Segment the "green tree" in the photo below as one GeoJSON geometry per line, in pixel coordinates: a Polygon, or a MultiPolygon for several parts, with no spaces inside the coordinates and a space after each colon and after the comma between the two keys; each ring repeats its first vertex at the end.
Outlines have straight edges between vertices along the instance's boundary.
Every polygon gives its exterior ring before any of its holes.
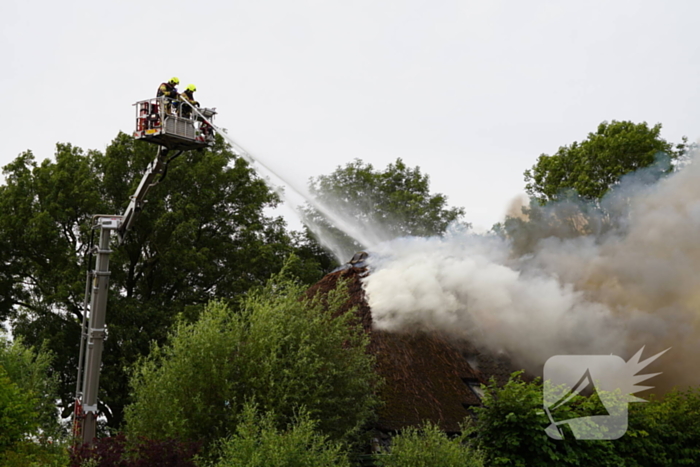
{"type": "MultiPolygon", "coordinates": [[[[530,382],[522,381],[521,372],[515,372],[505,386],[499,388],[494,381],[484,388],[483,407],[475,408],[477,415],[477,445],[484,452],[486,465],[495,466],[502,465],[527,467],[548,466],[577,466],[582,465],[619,467],[625,465],[622,457],[618,456],[614,449],[617,441],[601,440],[576,440],[568,436],[562,440],[552,440],[544,430],[551,424],[543,409],[542,387],[539,381],[530,382]]],[[[559,419],[568,419],[588,415],[600,408],[596,401],[581,397],[556,410],[559,419]]]]}
{"type": "Polygon", "coordinates": [[[674,390],[660,398],[651,397],[648,403],[632,404],[629,409],[629,428],[625,436],[615,442],[615,447],[620,456],[626,458],[626,465],[630,467],[649,467],[663,465],[700,465],[700,446],[697,441],[700,437],[700,388],[695,387],[682,391],[674,390]]]}
{"type": "MultiPolygon", "coordinates": [[[[537,249],[540,241],[553,237],[561,239],[569,239],[587,235],[598,236],[619,224],[620,220],[626,218],[624,212],[606,211],[598,202],[582,202],[574,197],[567,197],[556,202],[543,205],[535,198],[530,198],[528,207],[522,207],[522,217],[507,217],[503,223],[496,224],[493,229],[495,233],[510,240],[511,252],[515,257],[520,257],[533,252],[537,249]]],[[[615,206],[616,210],[621,206],[615,206]]]]}
{"type": "Polygon", "coordinates": [[[293,421],[296,410],[303,406],[312,419],[319,420],[319,431],[333,440],[351,440],[372,416],[377,402],[374,391],[377,382],[373,357],[366,353],[368,338],[350,312],[334,317],[348,298],[345,287],[328,295],[327,301],[302,299],[305,287],[278,277],[246,297],[239,311],[233,311],[221,302],[212,302],[196,323],[180,322],[167,345],[154,347],[149,357],[138,364],[132,379],[134,402],[127,409],[127,430],[133,435],[146,435],[158,438],[175,438],[210,442],[232,434],[244,402],[255,402],[262,412],[274,412],[277,429],[282,429],[293,421]]]}
{"type": "Polygon", "coordinates": [[[392,439],[391,453],[377,456],[382,467],[480,467],[484,465],[481,454],[468,446],[465,441],[472,430],[465,428],[462,435],[451,439],[436,425],[427,422],[421,429],[415,428],[409,428],[403,431],[392,439]]]}
{"type": "Polygon", "coordinates": [[[214,467],[350,467],[349,462],[341,444],[330,442],[327,438],[316,431],[317,423],[310,419],[308,413],[302,411],[284,431],[277,427],[274,414],[268,413],[259,416],[256,409],[253,405],[246,405],[243,410],[240,421],[236,428],[236,433],[221,443],[221,457],[214,467]]]}
{"type": "Polygon", "coordinates": [[[563,146],[553,155],[542,154],[535,165],[524,173],[527,193],[542,203],[561,199],[569,191],[573,191],[585,200],[598,200],[626,174],[653,164],[661,152],[673,161],[683,154],[687,139],[683,137],[683,143],[673,145],[660,137],[661,123],[649,128],[646,122],[638,124],[627,121],[602,122],[594,133],[590,133],[585,141],[573,143],[569,146],[563,146]]]}
{"type": "Polygon", "coordinates": [[[38,428],[34,407],[36,403],[35,396],[31,393],[24,392],[18,385],[11,381],[3,367],[0,366],[0,453],[10,449],[31,434],[35,433],[38,428]]]}
{"type": "MultiPolygon", "coordinates": [[[[696,465],[700,464],[700,449],[697,440],[700,435],[700,389],[692,388],[682,391],[674,390],[660,398],[649,396],[649,402],[628,404],[624,396],[621,401],[628,410],[628,428],[624,436],[615,440],[576,440],[566,434],[563,440],[552,440],[543,431],[551,423],[542,410],[542,387],[539,381],[524,382],[518,374],[514,374],[504,387],[499,388],[492,384],[485,388],[484,407],[477,408],[476,443],[486,455],[486,465],[531,466],[570,465],[638,467],[696,465]]],[[[595,394],[587,397],[577,396],[556,410],[556,419],[565,420],[614,412],[618,407],[614,404],[603,407],[600,399],[595,394]]],[[[598,433],[601,428],[591,421],[591,425],[598,433]]]]}
{"type": "Polygon", "coordinates": [[[44,348],[38,349],[24,345],[20,338],[10,342],[0,334],[0,364],[9,380],[21,390],[23,394],[32,399],[31,409],[33,413],[33,421],[41,432],[41,436],[35,436],[43,441],[49,439],[55,441],[63,437],[65,433],[60,424],[56,407],[56,399],[58,395],[58,379],[51,369],[52,354],[44,348]]]}
{"type": "Polygon", "coordinates": [[[48,352],[27,347],[17,340],[11,343],[0,334],[0,466],[17,467],[37,465],[58,466],[67,465],[66,434],[59,423],[55,402],[57,394],[55,378],[51,376],[49,367],[51,356],[48,352]]]}
{"type": "MultiPolygon", "coordinates": [[[[278,199],[242,159],[238,159],[219,138],[215,146],[203,152],[187,152],[170,163],[166,177],[149,192],[148,202],[122,246],[113,245],[107,320],[108,336],[104,351],[99,405],[110,426],[119,426],[128,394],[128,379],[124,369],[148,352],[151,339],[163,342],[176,314],[183,312],[193,320],[206,302],[215,297],[234,299],[252,286],[262,284],[297,247],[284,228],[283,219],[267,217],[264,210],[277,204],[278,199]]],[[[148,165],[155,157],[156,148],[120,133],[104,152],[82,150],[67,144],[58,144],[55,159],[38,163],[30,152],[24,153],[3,169],[7,181],[0,189],[0,266],[0,290],[7,293],[0,301],[0,316],[11,314],[15,334],[30,342],[46,342],[56,357],[52,366],[61,379],[61,406],[64,416],[70,414],[75,383],[88,250],[92,247],[90,217],[97,213],[122,213],[148,165]]],[[[320,275],[316,264],[298,260],[296,273],[310,281],[320,275]]]]}
{"type": "Polygon", "coordinates": [[[441,194],[430,194],[429,176],[420,172],[420,167],[410,168],[399,158],[383,171],[375,170],[373,166],[357,159],[343,167],[339,167],[329,175],[323,175],[311,180],[310,190],[320,204],[327,207],[337,218],[329,220],[325,215],[309,205],[305,211],[308,219],[316,228],[314,235],[323,236],[327,244],[334,244],[333,253],[341,259],[350,259],[353,253],[373,245],[362,242],[377,242],[404,236],[430,236],[443,234],[450,223],[461,220],[464,214],[464,208],[447,208],[447,197],[441,194]],[[357,234],[355,241],[342,232],[336,225],[339,221],[351,226],[357,234]]]}

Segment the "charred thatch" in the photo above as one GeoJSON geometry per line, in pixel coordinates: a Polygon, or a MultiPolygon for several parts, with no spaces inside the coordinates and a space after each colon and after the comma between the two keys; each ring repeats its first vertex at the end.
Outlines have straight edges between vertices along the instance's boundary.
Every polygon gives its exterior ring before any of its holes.
{"type": "Polygon", "coordinates": [[[466,343],[462,344],[449,341],[436,334],[421,331],[402,333],[392,333],[372,329],[372,317],[360,279],[368,272],[365,268],[349,267],[329,274],[307,291],[308,296],[324,295],[335,288],[339,281],[345,281],[349,289],[349,299],[339,313],[344,313],[354,308],[358,321],[370,336],[369,351],[376,356],[377,372],[386,380],[379,395],[385,403],[378,413],[377,428],[383,431],[397,431],[409,426],[417,426],[428,420],[437,424],[448,433],[460,431],[460,424],[470,413],[469,408],[480,404],[479,394],[479,383],[486,383],[486,377],[470,365],[467,359],[479,354],[466,343]]]}

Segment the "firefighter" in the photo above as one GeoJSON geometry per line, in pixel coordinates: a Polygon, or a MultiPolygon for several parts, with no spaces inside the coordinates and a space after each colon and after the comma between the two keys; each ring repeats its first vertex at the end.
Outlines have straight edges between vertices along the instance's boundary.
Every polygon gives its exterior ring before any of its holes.
{"type": "MultiPolygon", "coordinates": [[[[199,102],[194,99],[194,93],[197,90],[195,84],[189,84],[184,92],[180,94],[179,99],[188,103],[195,107],[199,108],[200,106],[199,102]]],[[[205,121],[201,118],[196,118],[199,122],[199,133],[204,140],[209,141],[213,141],[214,137],[212,127],[205,121]]],[[[183,118],[191,118],[193,108],[186,104],[181,104],[181,113],[183,118]]]]}
{"type": "Polygon", "coordinates": [[[179,85],[179,80],[177,77],[173,77],[167,82],[162,83],[159,87],[157,93],[157,97],[165,97],[165,109],[168,113],[177,112],[177,104],[172,100],[177,99],[178,95],[177,89],[177,85],[179,85]],[[172,103],[172,106],[168,105],[172,103]]]}
{"type": "Polygon", "coordinates": [[[176,86],[179,85],[179,80],[177,77],[173,77],[167,82],[162,83],[159,87],[157,93],[157,97],[165,96],[171,99],[177,98],[178,94],[176,86]]]}
{"type": "MultiPolygon", "coordinates": [[[[187,102],[193,106],[198,107],[201,105],[195,100],[193,95],[196,90],[196,86],[193,84],[189,84],[184,92],[180,94],[179,98],[182,100],[187,102]]],[[[182,117],[186,118],[190,118],[192,111],[191,107],[188,105],[182,105],[182,117]]]]}

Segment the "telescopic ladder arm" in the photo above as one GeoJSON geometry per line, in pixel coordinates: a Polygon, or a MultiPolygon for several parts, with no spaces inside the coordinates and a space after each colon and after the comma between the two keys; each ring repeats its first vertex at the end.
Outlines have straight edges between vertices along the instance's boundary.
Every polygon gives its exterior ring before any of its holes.
{"type": "Polygon", "coordinates": [[[168,157],[169,150],[160,146],[158,152],[156,159],[149,164],[135,192],[132,196],[129,204],[123,214],[120,226],[116,229],[119,239],[119,245],[123,242],[126,234],[131,228],[137,216],[143,208],[146,202],[146,197],[150,189],[159,183],[164,176],[169,162],[182,153],[182,151],[177,151],[172,157],[168,157]]]}

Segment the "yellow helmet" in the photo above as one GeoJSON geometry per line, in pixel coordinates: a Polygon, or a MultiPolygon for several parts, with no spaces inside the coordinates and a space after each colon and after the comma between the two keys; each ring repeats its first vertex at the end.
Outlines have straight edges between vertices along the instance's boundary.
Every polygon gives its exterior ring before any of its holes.
{"type": "Polygon", "coordinates": [[[193,84],[189,84],[186,89],[187,91],[194,92],[196,91],[196,86],[193,84]]]}
{"type": "Polygon", "coordinates": [[[178,85],[180,82],[178,78],[176,77],[172,77],[174,78],[171,78],[170,82],[173,84],[178,85]]]}

